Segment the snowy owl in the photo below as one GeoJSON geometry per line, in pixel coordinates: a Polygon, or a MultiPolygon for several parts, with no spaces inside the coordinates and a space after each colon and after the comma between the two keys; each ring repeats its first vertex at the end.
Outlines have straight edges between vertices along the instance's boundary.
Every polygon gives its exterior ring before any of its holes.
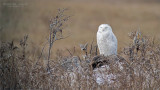
{"type": "Polygon", "coordinates": [[[116,37],[112,31],[112,29],[110,25],[106,24],[101,24],[98,29],[97,36],[97,43],[99,50],[100,54],[106,56],[113,55],[117,55],[117,41],[116,37]]]}

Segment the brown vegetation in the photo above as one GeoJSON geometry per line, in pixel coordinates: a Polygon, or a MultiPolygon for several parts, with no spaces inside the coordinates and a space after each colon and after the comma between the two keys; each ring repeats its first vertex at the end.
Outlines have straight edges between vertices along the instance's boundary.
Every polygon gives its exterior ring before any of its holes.
{"type": "Polygon", "coordinates": [[[125,46],[129,44],[126,44],[130,41],[127,37],[128,32],[130,32],[139,28],[140,28],[144,35],[150,35],[159,38],[160,30],[159,24],[160,20],[159,18],[160,14],[159,10],[160,8],[159,2],[155,2],[155,0],[129,0],[130,1],[136,1],[134,2],[124,2],[127,0],[70,0],[34,0],[0,0],[0,8],[1,12],[0,12],[0,40],[5,41],[10,41],[14,40],[16,44],[25,34],[29,34],[29,43],[33,43],[28,46],[30,48],[34,47],[38,47],[42,48],[43,45],[46,39],[48,34],[47,32],[49,23],[49,19],[56,14],[57,8],[69,8],[68,14],[72,16],[70,21],[68,22],[68,26],[64,32],[67,35],[71,33],[72,35],[68,38],[57,42],[52,49],[55,51],[58,49],[66,50],[66,48],[73,49],[74,46],[78,48],[80,43],[86,43],[90,44],[94,37],[94,41],[96,41],[96,33],[100,24],[105,23],[109,24],[113,27],[113,31],[117,37],[118,41],[118,52],[125,46]],[[13,3],[18,3],[18,5],[24,5],[21,7],[12,7],[13,3]],[[4,30],[1,30],[2,26],[4,30]],[[142,1],[138,3],[137,1],[142,1]],[[146,2],[151,1],[153,2],[146,2]],[[11,5],[12,6],[6,6],[11,5]]]}

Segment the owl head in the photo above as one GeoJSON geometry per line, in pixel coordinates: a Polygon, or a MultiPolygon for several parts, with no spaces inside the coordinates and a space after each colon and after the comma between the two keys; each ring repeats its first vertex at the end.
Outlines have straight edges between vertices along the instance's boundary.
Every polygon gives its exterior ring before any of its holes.
{"type": "Polygon", "coordinates": [[[104,32],[112,31],[112,29],[110,25],[106,24],[101,24],[98,29],[98,32],[103,33],[101,32],[105,33],[104,32]]]}

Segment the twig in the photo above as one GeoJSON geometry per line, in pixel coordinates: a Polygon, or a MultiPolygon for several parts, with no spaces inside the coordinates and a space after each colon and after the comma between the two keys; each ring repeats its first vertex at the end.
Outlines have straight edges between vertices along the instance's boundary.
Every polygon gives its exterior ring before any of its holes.
{"type": "Polygon", "coordinates": [[[38,59],[35,64],[34,66],[36,66],[42,55],[45,48],[48,43],[49,42],[46,42],[43,47],[40,55],[38,58],[38,59]]]}
{"type": "Polygon", "coordinates": [[[67,51],[69,52],[70,56],[74,56],[73,55],[70,51],[70,50],[66,48],[67,51]]]}
{"type": "Polygon", "coordinates": [[[90,49],[90,54],[92,54],[93,48],[93,44],[94,40],[93,38],[90,49]]]}

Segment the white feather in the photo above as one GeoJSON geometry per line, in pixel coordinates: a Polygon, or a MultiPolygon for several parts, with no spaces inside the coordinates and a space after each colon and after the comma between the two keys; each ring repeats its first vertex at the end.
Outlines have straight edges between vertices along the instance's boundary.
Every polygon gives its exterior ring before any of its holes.
{"type": "Polygon", "coordinates": [[[99,50],[100,54],[106,56],[113,55],[117,55],[117,38],[116,37],[112,31],[111,25],[110,27],[108,24],[101,24],[98,29],[97,36],[97,43],[99,50]]]}

